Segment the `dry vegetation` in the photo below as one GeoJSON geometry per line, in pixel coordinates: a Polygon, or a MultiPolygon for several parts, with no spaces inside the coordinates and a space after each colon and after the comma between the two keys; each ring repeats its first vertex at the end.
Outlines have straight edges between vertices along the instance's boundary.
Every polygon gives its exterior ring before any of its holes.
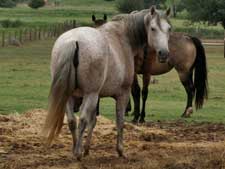
{"type": "Polygon", "coordinates": [[[83,168],[84,169],[92,169],[103,168],[112,169],[112,168],[125,169],[139,168],[158,169],[221,169],[225,168],[225,126],[222,124],[203,123],[189,124],[181,122],[171,123],[161,122],[148,123],[143,126],[137,126],[127,123],[125,126],[125,136],[124,140],[127,159],[118,158],[115,149],[115,141],[116,134],[115,125],[112,121],[99,116],[97,125],[94,132],[90,155],[86,157],[80,162],[76,161],[71,152],[71,136],[66,124],[60,136],[53,144],[50,148],[46,148],[43,143],[43,139],[40,135],[40,131],[43,123],[46,112],[45,110],[38,109],[19,115],[0,115],[0,169],[60,169],[64,168],[71,169],[83,168]]]}

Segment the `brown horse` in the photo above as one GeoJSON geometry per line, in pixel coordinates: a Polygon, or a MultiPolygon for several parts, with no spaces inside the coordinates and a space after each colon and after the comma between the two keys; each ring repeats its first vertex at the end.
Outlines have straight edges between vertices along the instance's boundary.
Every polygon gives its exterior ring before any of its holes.
{"type": "Polygon", "coordinates": [[[157,51],[157,55],[161,61],[167,59],[169,52],[168,45],[170,26],[167,18],[170,13],[170,9],[162,13],[157,12],[155,7],[151,7],[149,12],[139,12],[132,15],[123,20],[109,22],[98,28],[85,27],[81,27],[70,30],[61,35],[56,41],[52,50],[51,67],[51,73],[52,79],[49,97],[49,109],[45,124],[43,131],[47,138],[49,145],[54,137],[58,135],[63,125],[63,120],[66,112],[68,123],[73,139],[73,152],[79,161],[82,156],[82,140],[85,129],[88,128],[88,132],[84,149],[84,156],[89,153],[90,144],[92,133],[96,123],[96,108],[99,97],[113,97],[116,101],[117,144],[116,148],[119,156],[123,156],[123,133],[124,113],[128,102],[134,75],[134,58],[137,54],[139,50],[143,48],[146,44],[157,51]],[[74,96],[83,98],[80,108],[80,115],[78,128],[73,112],[75,100],[74,96]],[[152,29],[160,29],[157,33],[152,29]]]}
{"type": "Polygon", "coordinates": [[[98,27],[106,23],[107,21],[107,16],[108,15],[104,14],[103,19],[96,19],[95,15],[93,13],[92,18],[93,23],[94,21],[94,27],[98,27]]]}
{"type": "Polygon", "coordinates": [[[207,99],[208,92],[207,71],[207,66],[205,53],[204,48],[201,42],[198,38],[187,36],[178,33],[174,33],[170,35],[169,45],[170,55],[165,63],[161,63],[156,57],[156,50],[149,48],[145,48],[136,59],[135,64],[136,69],[136,73],[134,80],[132,88],[132,93],[134,101],[134,117],[133,122],[139,122],[141,123],[145,121],[145,109],[146,101],[148,94],[148,88],[151,75],[158,75],[166,73],[175,68],[179,76],[181,82],[185,89],[187,96],[187,103],[182,117],[189,117],[193,112],[192,101],[195,96],[195,103],[196,109],[202,108],[205,99],[207,99]],[[140,114],[140,89],[137,78],[137,74],[144,74],[143,75],[142,103],[142,110],[140,114]]]}

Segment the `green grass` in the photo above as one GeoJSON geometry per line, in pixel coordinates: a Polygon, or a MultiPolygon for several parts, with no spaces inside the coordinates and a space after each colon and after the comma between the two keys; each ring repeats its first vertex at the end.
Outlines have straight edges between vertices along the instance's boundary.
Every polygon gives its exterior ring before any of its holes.
{"type": "MultiPolygon", "coordinates": [[[[53,40],[49,40],[45,41],[40,41],[29,43],[20,48],[12,47],[8,47],[0,50],[0,114],[16,113],[14,112],[22,113],[28,110],[38,108],[46,108],[50,82],[49,64],[51,48],[53,44],[53,40]]],[[[186,102],[186,95],[183,87],[179,81],[177,73],[173,70],[167,74],[155,77],[159,80],[159,84],[154,84],[150,86],[150,94],[147,101],[147,106],[146,110],[147,114],[147,120],[151,120],[155,121],[160,120],[162,121],[167,120],[178,120],[183,112],[186,102]]],[[[209,73],[209,81],[210,93],[209,98],[203,109],[199,110],[198,112],[194,112],[193,117],[187,120],[188,122],[197,121],[221,122],[225,123],[225,60],[223,57],[223,47],[207,47],[206,49],[209,73]]],[[[115,115],[115,103],[113,99],[107,98],[101,100],[101,114],[112,119],[115,115]]],[[[130,120],[131,116],[127,119],[130,120]]]]}
{"type": "Polygon", "coordinates": [[[15,8],[9,9],[0,8],[0,20],[9,19],[15,20],[18,19],[24,22],[24,27],[49,26],[47,25],[55,23],[63,22],[67,20],[72,20],[76,19],[78,23],[84,25],[88,25],[92,24],[91,15],[95,13],[97,17],[103,17],[104,12],[110,16],[116,13],[114,2],[112,0],[111,2],[102,0],[84,0],[86,1],[78,0],[71,1],[66,0],[68,1],[61,1],[64,3],[58,7],[51,5],[38,9],[39,10],[32,9],[25,5],[19,5],[19,6],[15,8]]]}

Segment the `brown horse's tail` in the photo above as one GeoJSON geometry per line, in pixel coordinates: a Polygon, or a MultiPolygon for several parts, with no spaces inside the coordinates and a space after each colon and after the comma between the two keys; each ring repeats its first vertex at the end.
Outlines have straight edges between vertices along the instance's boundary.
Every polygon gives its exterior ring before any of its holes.
{"type": "Polygon", "coordinates": [[[57,65],[55,73],[53,75],[53,79],[51,85],[49,97],[49,103],[48,112],[43,130],[43,134],[47,137],[47,144],[51,144],[52,141],[56,135],[58,135],[63,125],[63,121],[65,113],[66,108],[66,104],[68,100],[75,88],[77,88],[77,68],[79,63],[78,58],[79,47],[77,41],[76,44],[72,42],[65,44],[59,53],[63,56],[59,56],[61,59],[60,63],[57,65]]]}
{"type": "Polygon", "coordinates": [[[194,65],[195,69],[194,81],[195,91],[196,89],[195,99],[195,103],[196,109],[201,109],[204,103],[204,99],[207,99],[208,97],[208,86],[207,69],[207,65],[205,51],[203,46],[201,42],[198,38],[194,37],[191,37],[192,40],[196,48],[196,57],[194,65]]]}

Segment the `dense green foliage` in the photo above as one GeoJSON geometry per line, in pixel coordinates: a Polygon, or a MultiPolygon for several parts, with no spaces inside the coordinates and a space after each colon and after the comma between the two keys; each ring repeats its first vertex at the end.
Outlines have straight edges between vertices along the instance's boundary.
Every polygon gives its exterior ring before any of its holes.
{"type": "Polygon", "coordinates": [[[0,0],[0,7],[7,8],[11,8],[16,6],[16,2],[12,0],[0,0]]]}
{"type": "Polygon", "coordinates": [[[15,28],[19,27],[23,25],[23,22],[19,20],[11,20],[8,19],[0,21],[1,26],[5,28],[15,28]]]}
{"type": "Polygon", "coordinates": [[[127,13],[129,13],[135,10],[139,10],[144,8],[144,5],[142,0],[116,0],[116,4],[117,8],[120,12],[127,13]]]}
{"type": "Polygon", "coordinates": [[[214,24],[221,23],[225,30],[225,4],[224,0],[203,0],[205,1],[199,0],[184,0],[185,5],[187,10],[189,13],[189,19],[190,19],[195,22],[204,21],[202,22],[207,22],[210,24],[214,24]]]}
{"type": "Polygon", "coordinates": [[[37,9],[44,6],[45,5],[45,1],[43,0],[31,0],[29,4],[28,3],[29,7],[30,7],[34,9],[37,9]]]}

